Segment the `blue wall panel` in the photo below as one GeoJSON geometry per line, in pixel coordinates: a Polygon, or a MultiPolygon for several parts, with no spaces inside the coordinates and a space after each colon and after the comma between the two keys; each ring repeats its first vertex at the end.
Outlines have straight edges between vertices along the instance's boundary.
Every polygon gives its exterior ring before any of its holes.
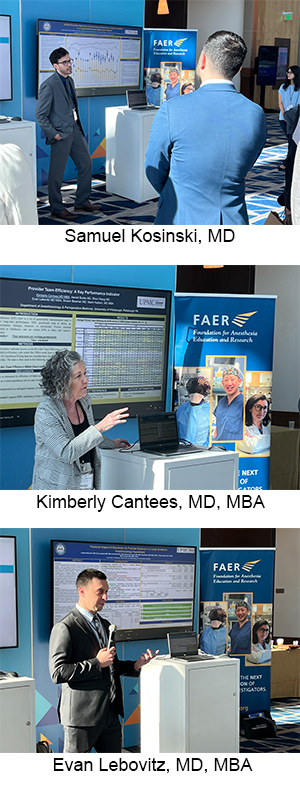
{"type": "MultiPolygon", "coordinates": [[[[56,710],[60,691],[59,687],[52,683],[48,669],[48,642],[52,624],[51,615],[51,582],[50,543],[51,539],[68,539],[108,541],[123,543],[174,544],[197,547],[196,596],[194,627],[198,629],[199,601],[199,564],[200,528],[94,528],[84,527],[74,530],[68,527],[60,528],[34,528],[30,531],[25,528],[6,528],[1,530],[2,535],[15,535],[17,540],[17,573],[19,616],[19,648],[0,650],[0,668],[6,671],[15,670],[21,675],[34,676],[36,683],[36,707],[37,741],[43,736],[50,740],[54,752],[61,752],[63,745],[62,727],[59,723],[56,710]],[[31,617],[30,586],[32,580],[32,615],[31,617]],[[33,675],[31,671],[31,655],[33,651],[33,675]]],[[[139,724],[137,720],[139,713],[139,680],[124,678],[123,685],[125,712],[124,722],[124,746],[129,747],[139,743],[139,724]]],[[[166,640],[156,640],[117,644],[119,658],[136,660],[148,645],[154,650],[158,648],[161,654],[168,652],[166,640]]]]}
{"type": "MultiPolygon", "coordinates": [[[[94,266],[84,265],[69,266],[65,265],[41,266],[34,265],[16,266],[3,265],[0,269],[1,276],[12,278],[22,278],[63,282],[78,282],[90,284],[100,284],[141,287],[147,288],[168,289],[174,292],[176,284],[176,266],[170,265],[155,266],[105,265],[94,266]]],[[[27,489],[31,486],[34,457],[34,436],[32,427],[22,427],[1,429],[0,489],[27,489]]],[[[125,426],[116,427],[110,431],[110,435],[113,439],[122,436],[132,443],[138,438],[136,419],[130,419],[125,426]]],[[[171,402],[173,378],[173,345],[174,317],[172,312],[171,322],[168,367],[167,410],[171,408],[171,402]]]]}
{"type": "MultiPolygon", "coordinates": [[[[76,531],[66,528],[33,528],[32,533],[33,634],[34,662],[34,675],[36,682],[37,726],[37,741],[42,735],[50,739],[54,752],[62,751],[63,738],[61,725],[58,723],[56,711],[59,693],[59,688],[51,682],[48,670],[48,643],[51,626],[51,583],[50,560],[50,539],[67,539],[109,541],[129,543],[175,544],[200,547],[200,530],[196,528],[158,528],[125,529],[119,528],[76,528],[76,531]]],[[[139,700],[139,679],[125,678],[123,682],[125,712],[124,723],[124,745],[128,747],[139,743],[139,724],[131,721],[131,715],[135,719],[138,714],[139,700]]],[[[158,648],[162,654],[167,652],[167,641],[158,639],[147,642],[123,643],[117,644],[119,658],[136,660],[148,645],[154,650],[158,648]]],[[[198,613],[198,591],[196,591],[195,627],[197,627],[198,613]]],[[[196,581],[196,589],[200,586],[196,581]]]]}

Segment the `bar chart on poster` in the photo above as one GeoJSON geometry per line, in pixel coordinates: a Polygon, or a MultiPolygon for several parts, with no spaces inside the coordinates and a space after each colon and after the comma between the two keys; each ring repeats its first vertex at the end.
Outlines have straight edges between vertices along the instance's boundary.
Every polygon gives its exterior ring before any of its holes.
{"type": "Polygon", "coordinates": [[[100,40],[90,39],[78,39],[74,38],[67,42],[67,46],[70,56],[73,61],[73,66],[72,75],[77,87],[88,85],[119,85],[120,63],[120,48],[117,43],[112,39],[104,39],[100,40]]]}
{"type": "Polygon", "coordinates": [[[119,93],[124,94],[127,88],[139,86],[141,59],[141,51],[142,31],[140,27],[45,20],[37,19],[38,69],[37,82],[39,87],[54,71],[49,59],[52,51],[60,47],[66,49],[72,61],[72,76],[74,80],[78,96],[84,96],[119,93]]]}

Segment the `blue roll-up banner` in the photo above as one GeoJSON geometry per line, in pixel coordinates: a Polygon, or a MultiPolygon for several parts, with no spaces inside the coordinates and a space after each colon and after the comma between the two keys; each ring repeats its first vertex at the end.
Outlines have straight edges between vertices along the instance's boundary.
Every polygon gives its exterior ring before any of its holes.
{"type": "Polygon", "coordinates": [[[228,450],[239,451],[239,489],[246,493],[251,490],[264,490],[269,488],[269,465],[270,459],[272,384],[274,324],[276,296],[242,295],[187,295],[175,294],[175,382],[174,405],[176,411],[179,437],[199,445],[221,445],[228,450]]]}
{"type": "Polygon", "coordinates": [[[181,95],[187,92],[192,92],[195,88],[196,48],[197,36],[197,30],[169,30],[151,29],[145,28],[144,33],[144,84],[147,94],[148,103],[159,107],[162,102],[181,95]]]}
{"type": "Polygon", "coordinates": [[[204,549],[200,549],[200,646],[203,651],[215,655],[226,654],[240,659],[240,713],[255,714],[270,710],[271,649],[273,601],[274,549],[237,549],[204,549]]]}

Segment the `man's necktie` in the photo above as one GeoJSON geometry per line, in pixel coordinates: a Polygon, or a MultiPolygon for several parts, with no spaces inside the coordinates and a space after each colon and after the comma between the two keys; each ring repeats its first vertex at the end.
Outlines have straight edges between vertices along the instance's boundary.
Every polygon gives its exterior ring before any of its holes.
{"type": "MultiPolygon", "coordinates": [[[[112,704],[115,699],[116,695],[116,686],[114,672],[114,668],[112,664],[109,668],[110,674],[110,701],[112,704]]],[[[101,648],[105,648],[106,646],[103,639],[102,629],[99,618],[96,613],[93,618],[93,622],[97,631],[100,643],[101,648]]]]}
{"type": "Polygon", "coordinates": [[[72,88],[69,79],[67,78],[65,82],[65,86],[71,102],[73,107],[75,105],[74,102],[74,97],[72,88]]]}

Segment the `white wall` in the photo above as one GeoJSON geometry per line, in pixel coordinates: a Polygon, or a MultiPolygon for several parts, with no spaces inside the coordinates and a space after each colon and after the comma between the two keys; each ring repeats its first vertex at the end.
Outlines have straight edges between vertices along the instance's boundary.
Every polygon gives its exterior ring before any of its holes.
{"type": "Polygon", "coordinates": [[[295,639],[300,639],[300,611],[299,588],[300,558],[300,528],[280,528],[276,530],[276,538],[274,598],[274,633],[276,637],[291,637],[295,639]],[[276,594],[276,588],[284,589],[284,593],[276,594]]]}
{"type": "Polygon", "coordinates": [[[255,294],[262,294],[277,295],[273,368],[272,409],[287,412],[296,412],[298,408],[298,400],[300,396],[300,265],[287,265],[269,266],[257,265],[255,273],[255,294]]]}
{"type": "MultiPolygon", "coordinates": [[[[197,61],[202,50],[204,44],[209,35],[221,29],[229,30],[243,36],[244,16],[244,0],[188,0],[188,6],[187,25],[188,29],[198,29],[197,42],[197,61]]],[[[239,76],[234,79],[235,86],[239,89],[239,76]]]]}

